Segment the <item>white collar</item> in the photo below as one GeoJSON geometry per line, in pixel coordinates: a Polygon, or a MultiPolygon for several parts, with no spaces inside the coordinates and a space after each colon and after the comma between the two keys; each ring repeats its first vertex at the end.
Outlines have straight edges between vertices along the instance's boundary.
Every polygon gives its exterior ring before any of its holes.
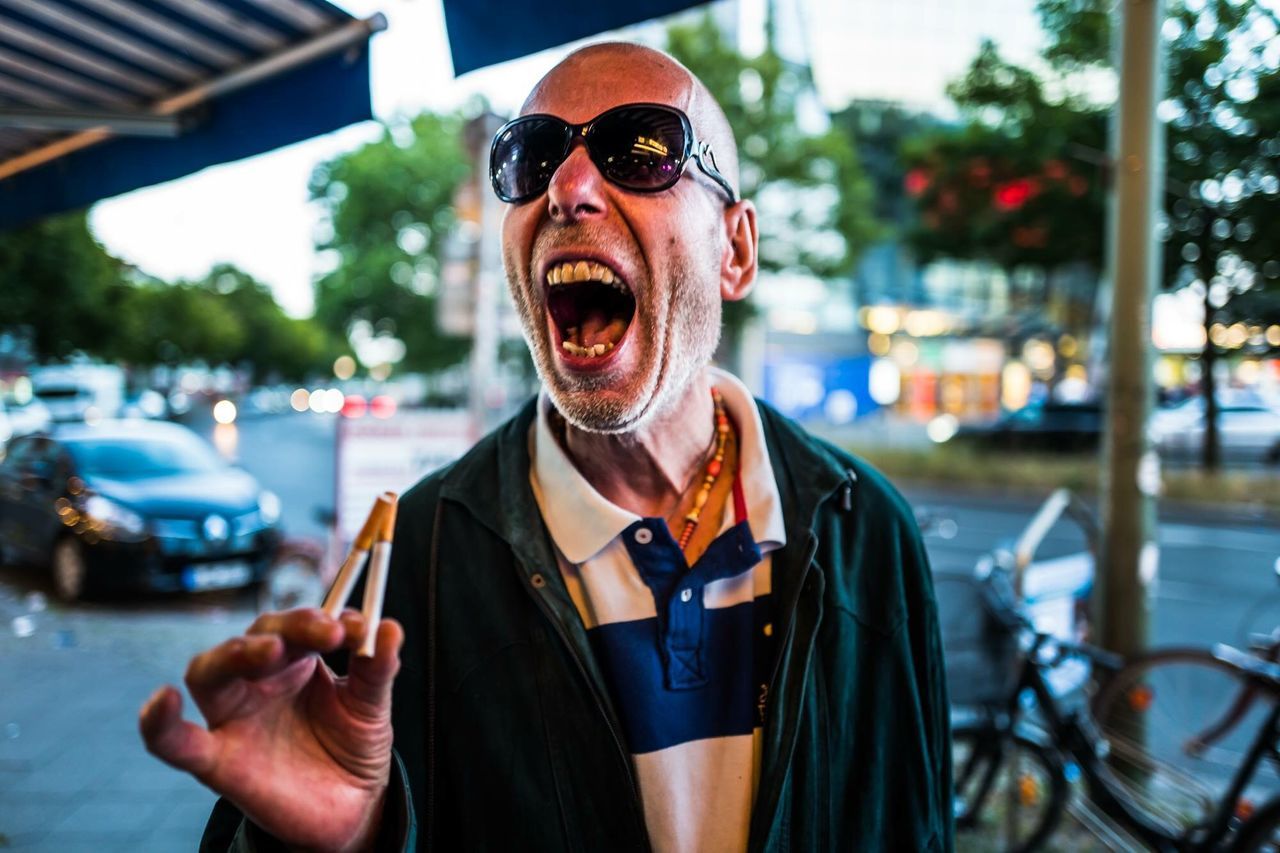
{"type": "MultiPolygon", "coordinates": [[[[552,404],[545,390],[539,394],[538,411],[530,443],[533,460],[529,476],[541,514],[556,545],[569,562],[582,564],[597,554],[640,517],[608,501],[579,473],[553,433],[551,424],[552,404]]],[[[707,368],[711,383],[721,391],[726,409],[738,429],[739,469],[752,535],[763,552],[783,547],[786,541],[780,500],[757,407],[747,387],[729,373],[715,368],[707,368]]],[[[724,527],[732,526],[734,520],[731,513],[726,513],[724,527]]]]}

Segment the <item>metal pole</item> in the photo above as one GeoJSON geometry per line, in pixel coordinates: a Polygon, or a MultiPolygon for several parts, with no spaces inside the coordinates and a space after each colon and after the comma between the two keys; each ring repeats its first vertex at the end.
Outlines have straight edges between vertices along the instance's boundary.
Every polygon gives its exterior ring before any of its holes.
{"type": "Polygon", "coordinates": [[[1145,646],[1149,619],[1149,591],[1158,567],[1158,553],[1154,538],[1154,498],[1159,482],[1158,460],[1147,439],[1146,426],[1153,396],[1151,340],[1151,302],[1160,267],[1155,225],[1163,178],[1163,134],[1154,110],[1163,89],[1163,64],[1159,39],[1164,0],[1121,0],[1117,33],[1120,85],[1113,136],[1114,185],[1108,239],[1109,274],[1114,287],[1109,335],[1110,368],[1103,480],[1103,525],[1098,584],[1101,645],[1120,654],[1132,654],[1145,646]]]}

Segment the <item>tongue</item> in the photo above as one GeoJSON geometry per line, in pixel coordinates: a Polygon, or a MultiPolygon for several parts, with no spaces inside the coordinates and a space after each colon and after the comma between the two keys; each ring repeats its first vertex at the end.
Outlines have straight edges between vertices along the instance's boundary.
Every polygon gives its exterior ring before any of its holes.
{"type": "Polygon", "coordinates": [[[588,313],[581,322],[580,331],[581,345],[587,347],[593,346],[597,344],[616,344],[621,338],[626,326],[626,321],[620,317],[610,317],[602,311],[594,310],[588,313]]]}

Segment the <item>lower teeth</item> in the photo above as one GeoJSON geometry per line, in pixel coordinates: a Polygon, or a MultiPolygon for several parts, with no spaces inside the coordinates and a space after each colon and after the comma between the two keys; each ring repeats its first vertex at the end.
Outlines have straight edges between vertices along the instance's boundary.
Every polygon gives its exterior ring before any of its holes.
{"type": "Polygon", "coordinates": [[[562,343],[563,349],[573,355],[583,357],[599,357],[612,350],[615,345],[611,342],[606,344],[600,343],[590,346],[585,347],[579,346],[565,339],[562,343]]]}

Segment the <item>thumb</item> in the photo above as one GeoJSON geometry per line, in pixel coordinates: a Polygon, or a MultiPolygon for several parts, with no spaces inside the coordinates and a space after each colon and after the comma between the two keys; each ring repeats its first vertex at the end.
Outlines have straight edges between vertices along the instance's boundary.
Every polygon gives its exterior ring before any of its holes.
{"type": "Polygon", "coordinates": [[[357,703],[365,713],[371,716],[382,714],[389,708],[394,680],[400,666],[399,653],[404,640],[403,628],[393,619],[384,619],[378,624],[374,655],[367,658],[354,653],[350,658],[346,688],[349,697],[357,703]]]}
{"type": "Polygon", "coordinates": [[[214,737],[202,727],[184,720],[181,715],[183,701],[180,693],[173,687],[166,685],[157,690],[140,710],[139,729],[148,751],[169,765],[185,771],[202,780],[209,775],[215,765],[217,748],[214,737]]]}

